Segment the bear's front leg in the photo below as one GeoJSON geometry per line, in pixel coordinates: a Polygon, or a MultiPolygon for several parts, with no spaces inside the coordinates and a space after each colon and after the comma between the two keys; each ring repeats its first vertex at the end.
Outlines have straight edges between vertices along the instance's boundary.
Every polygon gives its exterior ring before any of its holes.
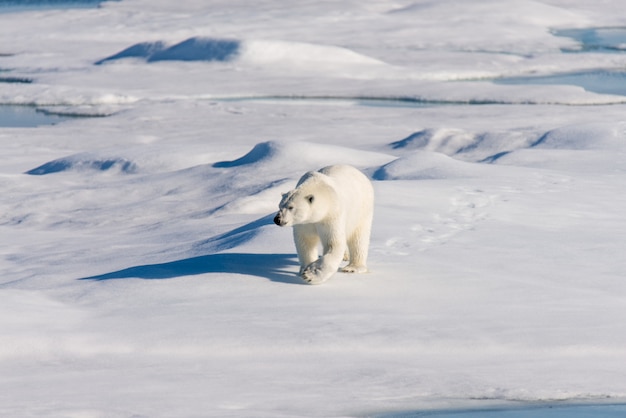
{"type": "MultiPolygon", "coordinates": [[[[344,240],[339,235],[338,239],[333,239],[324,244],[324,253],[322,257],[306,266],[301,272],[301,276],[307,283],[314,284],[320,284],[324,282],[337,272],[346,251],[346,246],[343,244],[344,240]]],[[[322,234],[322,240],[326,237],[322,234]]]]}
{"type": "Polygon", "coordinates": [[[308,265],[317,260],[319,256],[318,249],[320,242],[320,238],[314,225],[307,224],[303,225],[297,225],[293,227],[294,240],[300,265],[300,275],[308,265]]]}

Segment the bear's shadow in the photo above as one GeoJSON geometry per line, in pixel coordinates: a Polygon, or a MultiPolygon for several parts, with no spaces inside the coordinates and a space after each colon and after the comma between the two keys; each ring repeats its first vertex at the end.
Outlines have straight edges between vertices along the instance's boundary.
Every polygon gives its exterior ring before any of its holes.
{"type": "Polygon", "coordinates": [[[78,280],[87,280],[100,281],[118,279],[129,279],[134,278],[154,280],[159,279],[172,279],[177,277],[213,273],[225,273],[238,274],[262,277],[275,282],[294,284],[303,284],[296,273],[299,265],[295,254],[265,254],[243,253],[219,253],[200,256],[163,263],[136,266],[100,275],[82,278],[78,280]]]}

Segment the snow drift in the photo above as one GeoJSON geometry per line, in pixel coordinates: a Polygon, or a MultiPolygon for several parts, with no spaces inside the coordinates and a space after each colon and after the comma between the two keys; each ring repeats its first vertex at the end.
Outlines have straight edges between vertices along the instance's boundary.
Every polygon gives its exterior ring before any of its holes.
{"type": "Polygon", "coordinates": [[[217,162],[213,166],[217,168],[239,168],[252,169],[259,172],[271,171],[289,173],[296,171],[302,172],[319,169],[323,166],[342,163],[356,166],[365,167],[376,161],[387,161],[392,157],[388,155],[339,146],[306,142],[290,141],[269,141],[254,145],[252,150],[243,156],[232,161],[217,162]]]}
{"type": "Polygon", "coordinates": [[[169,46],[164,41],[147,42],[139,43],[131,46],[111,56],[98,61],[94,64],[99,65],[112,61],[130,58],[136,58],[145,60],[147,62],[170,61],[229,61],[235,58],[239,51],[241,43],[236,40],[201,38],[191,38],[177,44],[169,46]]]}
{"type": "Polygon", "coordinates": [[[117,171],[123,173],[133,173],[137,171],[137,166],[134,162],[121,157],[106,157],[102,158],[96,155],[87,153],[82,153],[54,160],[27,171],[26,174],[35,175],[45,175],[73,170],[83,171],[83,170],[106,171],[117,171]]]}
{"type": "Polygon", "coordinates": [[[496,156],[518,149],[529,147],[537,138],[537,133],[525,131],[507,131],[503,132],[493,131],[476,133],[456,128],[428,128],[414,133],[401,140],[393,142],[389,145],[393,150],[421,150],[437,152],[462,160],[488,162],[496,156]]]}
{"type": "Polygon", "coordinates": [[[374,172],[373,177],[376,180],[429,180],[442,179],[469,178],[487,174],[491,167],[460,161],[441,153],[425,151],[414,151],[409,153],[405,156],[384,165],[374,172]]]}
{"type": "Polygon", "coordinates": [[[100,65],[114,61],[130,58],[141,59],[149,63],[164,61],[237,62],[251,65],[270,64],[295,65],[303,66],[316,65],[383,65],[381,61],[356,53],[348,49],[335,46],[314,44],[299,42],[272,40],[244,40],[198,37],[194,37],[172,45],[164,41],[144,42],[133,45],[115,54],[97,61],[95,65],[100,65]]]}

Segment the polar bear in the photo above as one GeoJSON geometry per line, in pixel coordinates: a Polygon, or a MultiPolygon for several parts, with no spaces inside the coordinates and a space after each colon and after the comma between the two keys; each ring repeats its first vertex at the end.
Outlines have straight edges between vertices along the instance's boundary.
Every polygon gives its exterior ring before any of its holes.
{"type": "Polygon", "coordinates": [[[332,165],[315,172],[308,172],[301,177],[295,189],[283,195],[274,222],[280,226],[293,226],[294,239],[297,253],[300,263],[300,275],[309,284],[320,284],[330,278],[339,268],[342,260],[350,262],[340,271],[354,273],[367,272],[366,261],[368,252],[373,215],[374,195],[372,184],[364,174],[352,166],[344,165],[332,165]],[[320,258],[318,252],[320,244],[323,252],[320,258]]]}

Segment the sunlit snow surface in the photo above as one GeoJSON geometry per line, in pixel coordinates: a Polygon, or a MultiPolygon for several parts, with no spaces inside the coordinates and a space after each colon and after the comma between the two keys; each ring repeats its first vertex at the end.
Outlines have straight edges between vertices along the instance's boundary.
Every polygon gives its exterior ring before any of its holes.
{"type": "Polygon", "coordinates": [[[83,9],[40,9],[0,13],[0,104],[58,115],[89,116],[37,127],[0,127],[0,205],[0,416],[73,417],[356,417],[445,416],[466,408],[480,412],[516,405],[509,415],[547,405],[587,405],[580,416],[604,403],[607,416],[626,401],[626,195],[626,96],[623,86],[626,57],[623,40],[626,18],[621,1],[554,0],[476,1],[258,1],[126,0],[83,9]],[[303,172],[336,163],[354,164],[372,178],[376,192],[376,209],[367,275],[337,274],[322,286],[306,286],[300,279],[291,232],[271,222],[282,192],[292,189],[303,172]]]}

